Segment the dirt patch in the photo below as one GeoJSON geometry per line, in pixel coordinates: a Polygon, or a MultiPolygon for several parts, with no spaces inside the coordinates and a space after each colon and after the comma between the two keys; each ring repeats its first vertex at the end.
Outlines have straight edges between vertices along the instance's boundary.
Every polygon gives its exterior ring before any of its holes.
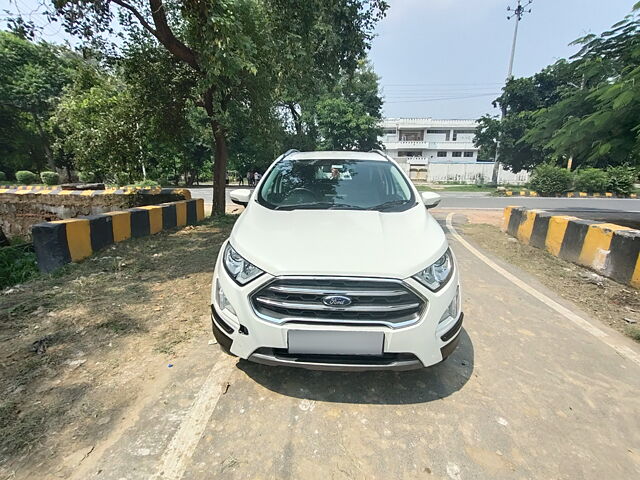
{"type": "Polygon", "coordinates": [[[196,226],[120,243],[79,264],[70,264],[52,275],[43,276],[0,295],[0,380],[0,478],[68,478],[70,471],[91,452],[97,438],[102,438],[115,428],[123,410],[135,400],[142,387],[161,373],[160,368],[167,368],[173,358],[182,354],[188,340],[197,335],[210,333],[209,304],[211,274],[220,245],[228,236],[236,217],[224,217],[196,226]]]}
{"type": "Polygon", "coordinates": [[[495,226],[483,224],[467,224],[460,227],[461,231],[483,249],[494,253],[511,263],[534,275],[541,283],[553,290],[562,297],[575,303],[600,321],[640,342],[640,291],[594,273],[587,269],[560,259],[542,250],[522,244],[495,226]]]}
{"type": "MultiPolygon", "coordinates": [[[[482,210],[464,209],[464,215],[466,216],[469,223],[475,223],[492,225],[498,227],[502,226],[503,216],[503,209],[489,210],[482,210]]],[[[445,215],[452,212],[456,213],[460,213],[460,210],[452,210],[444,208],[446,209],[435,209],[432,211],[436,214],[445,215]]]]}

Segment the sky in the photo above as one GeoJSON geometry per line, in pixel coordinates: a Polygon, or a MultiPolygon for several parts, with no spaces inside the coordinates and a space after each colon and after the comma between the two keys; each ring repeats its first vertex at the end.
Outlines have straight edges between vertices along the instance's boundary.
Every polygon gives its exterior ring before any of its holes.
{"type": "MultiPolygon", "coordinates": [[[[499,114],[490,102],[497,97],[506,78],[515,20],[507,20],[507,6],[516,6],[516,0],[389,0],[390,8],[386,17],[378,26],[369,56],[381,82],[384,99],[384,115],[388,117],[421,117],[475,119],[486,113],[499,114]]],[[[561,58],[567,58],[577,51],[577,47],[568,46],[570,42],[588,33],[600,34],[628,14],[637,0],[533,0],[530,13],[526,14],[520,24],[513,72],[516,77],[532,75],[561,58]]],[[[4,10],[18,11],[43,27],[42,39],[53,42],[62,42],[70,37],[63,32],[59,23],[47,24],[37,0],[0,0],[0,19],[5,18],[4,10]]]]}
{"type": "MultiPolygon", "coordinates": [[[[486,113],[499,114],[490,103],[499,93],[507,74],[515,20],[507,20],[507,6],[516,6],[516,0],[390,0],[390,8],[386,17],[378,26],[370,54],[374,68],[379,76],[385,101],[384,114],[388,117],[476,118],[486,113]]],[[[600,34],[628,14],[637,0],[534,0],[519,26],[513,73],[515,77],[529,76],[561,58],[567,58],[577,52],[578,48],[567,44],[588,33],[600,34]]]]}

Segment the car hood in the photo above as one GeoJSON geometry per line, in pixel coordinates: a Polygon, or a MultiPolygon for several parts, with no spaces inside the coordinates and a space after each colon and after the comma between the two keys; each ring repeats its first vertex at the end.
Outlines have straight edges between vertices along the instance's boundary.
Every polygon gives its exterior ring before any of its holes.
{"type": "Polygon", "coordinates": [[[327,275],[402,278],[410,277],[439,258],[447,248],[446,238],[440,226],[421,204],[402,212],[390,212],[343,210],[302,210],[282,211],[272,210],[255,203],[248,207],[235,224],[230,240],[235,249],[246,259],[271,275],[327,275]]]}

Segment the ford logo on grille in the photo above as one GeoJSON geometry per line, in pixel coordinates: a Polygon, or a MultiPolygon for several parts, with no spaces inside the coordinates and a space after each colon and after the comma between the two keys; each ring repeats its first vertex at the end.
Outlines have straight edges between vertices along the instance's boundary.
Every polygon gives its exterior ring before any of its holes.
{"type": "Polygon", "coordinates": [[[344,307],[350,305],[352,302],[351,298],[345,296],[335,295],[330,296],[326,296],[322,298],[323,303],[327,306],[344,307]]]}

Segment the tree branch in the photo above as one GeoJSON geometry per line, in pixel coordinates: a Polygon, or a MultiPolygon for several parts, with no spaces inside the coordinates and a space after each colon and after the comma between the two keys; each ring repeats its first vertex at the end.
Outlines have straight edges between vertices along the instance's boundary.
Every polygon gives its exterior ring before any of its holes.
{"type": "Polygon", "coordinates": [[[151,9],[151,13],[156,29],[155,36],[173,55],[187,63],[196,70],[200,69],[196,57],[195,52],[177,38],[175,36],[169,26],[162,0],[149,0],[149,4],[151,9]]]}
{"type": "Polygon", "coordinates": [[[149,0],[149,4],[154,25],[153,27],[138,10],[132,5],[126,1],[122,0],[109,0],[132,13],[143,27],[148,31],[172,54],[189,65],[197,71],[200,69],[197,61],[195,52],[177,38],[173,33],[168,23],[162,0],[149,0]]]}
{"type": "Polygon", "coordinates": [[[110,1],[128,10],[136,17],[143,27],[155,36],[157,35],[157,33],[140,12],[133,6],[121,0],[112,0],[110,1]]]}

